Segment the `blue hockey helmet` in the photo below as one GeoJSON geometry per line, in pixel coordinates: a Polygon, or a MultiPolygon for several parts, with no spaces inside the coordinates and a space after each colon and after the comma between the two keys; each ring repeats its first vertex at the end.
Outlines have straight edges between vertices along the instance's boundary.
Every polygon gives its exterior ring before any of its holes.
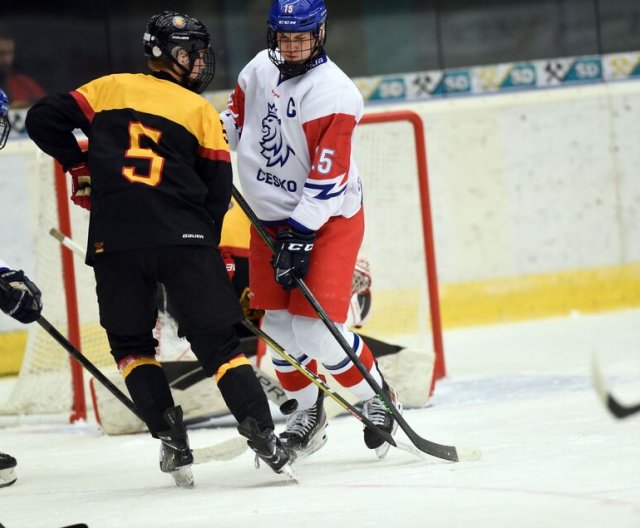
{"type": "Polygon", "coordinates": [[[326,39],[326,29],[327,9],[323,0],[274,0],[269,14],[267,39],[270,59],[280,70],[284,75],[298,75],[306,72],[310,67],[313,58],[323,52],[326,39]],[[287,63],[279,54],[277,36],[278,32],[310,32],[314,40],[314,45],[310,57],[304,63],[296,64],[287,63]]]}
{"type": "Polygon", "coordinates": [[[9,103],[8,98],[4,91],[0,88],[0,150],[5,146],[11,127],[8,117],[9,107],[9,103]]]}
{"type": "Polygon", "coordinates": [[[321,25],[326,20],[327,14],[327,9],[323,0],[274,0],[269,15],[269,25],[274,31],[300,32],[317,31],[321,25]]]}

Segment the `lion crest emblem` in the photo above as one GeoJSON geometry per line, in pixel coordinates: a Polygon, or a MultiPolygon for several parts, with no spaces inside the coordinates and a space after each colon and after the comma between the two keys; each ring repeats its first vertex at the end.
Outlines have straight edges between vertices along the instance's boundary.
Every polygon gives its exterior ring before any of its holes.
{"type": "Polygon", "coordinates": [[[262,121],[262,137],[260,143],[262,148],[261,154],[267,161],[267,166],[272,167],[276,165],[284,166],[290,155],[296,155],[292,148],[284,143],[281,127],[281,121],[278,116],[275,104],[268,104],[268,112],[266,117],[262,121]]]}

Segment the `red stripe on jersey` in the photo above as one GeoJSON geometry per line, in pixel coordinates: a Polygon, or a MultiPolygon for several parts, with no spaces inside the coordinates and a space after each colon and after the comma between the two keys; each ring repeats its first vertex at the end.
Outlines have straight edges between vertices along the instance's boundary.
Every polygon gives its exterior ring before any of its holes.
{"type": "Polygon", "coordinates": [[[74,90],[69,93],[74,99],[89,122],[91,123],[95,115],[95,112],[90,104],[86,98],[79,92],[74,90]]]}
{"type": "Polygon", "coordinates": [[[207,148],[200,146],[198,150],[198,156],[207,159],[215,161],[225,161],[230,163],[231,159],[229,151],[213,149],[207,148]]]}
{"type": "MultiPolygon", "coordinates": [[[[289,372],[281,372],[276,369],[276,375],[284,390],[291,392],[295,392],[303,389],[310,385],[311,381],[303,374],[296,370],[289,372]]],[[[306,365],[307,369],[316,374],[317,372],[317,362],[313,360],[306,365]]]]}
{"type": "Polygon", "coordinates": [[[245,95],[243,91],[239,85],[237,85],[231,95],[227,104],[229,110],[233,113],[236,126],[240,129],[242,129],[244,121],[245,95]]]}
{"type": "Polygon", "coordinates": [[[352,139],[353,134],[356,124],[355,116],[347,114],[336,113],[303,123],[303,128],[306,137],[312,169],[309,175],[309,179],[331,179],[340,175],[344,175],[341,185],[346,182],[349,173],[352,139]]]}
{"type": "MultiPolygon", "coordinates": [[[[335,380],[342,386],[347,388],[356,385],[361,382],[364,378],[362,374],[354,364],[353,366],[346,371],[339,374],[332,374],[335,380]]],[[[369,373],[371,372],[374,362],[373,354],[363,340],[363,349],[359,357],[360,360],[369,373]]]]}

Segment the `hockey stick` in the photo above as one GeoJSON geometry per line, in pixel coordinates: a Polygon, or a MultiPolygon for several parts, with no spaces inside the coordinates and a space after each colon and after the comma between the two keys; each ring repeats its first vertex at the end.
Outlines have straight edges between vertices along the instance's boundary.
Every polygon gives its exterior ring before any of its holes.
{"type": "MultiPolygon", "coordinates": [[[[144,419],[132,401],[117,387],[85,356],[68,341],[42,314],[36,321],[45,331],[88,371],[115,397],[144,423],[144,419]]],[[[194,463],[203,463],[218,460],[228,460],[243,453],[247,448],[246,441],[240,437],[236,437],[208,447],[197,449],[193,449],[194,463]]],[[[5,280],[0,277],[0,289],[6,292],[10,292],[11,288],[5,280]]]]}
{"type": "MultiPolygon", "coordinates": [[[[468,460],[467,456],[459,453],[456,447],[438,444],[419,436],[409,425],[395,406],[390,403],[384,394],[380,386],[361,362],[351,347],[306,285],[303,280],[294,276],[297,285],[325,325],[377,395],[389,411],[415,447],[421,451],[435,457],[455,462],[464,458],[468,460]]],[[[232,189],[232,195],[270,250],[275,254],[275,245],[264,229],[256,215],[234,185],[232,189]]],[[[471,449],[475,453],[473,457],[478,457],[480,453],[475,450],[471,449]]],[[[381,429],[376,427],[376,433],[381,434],[381,429]]]]}
{"type": "Polygon", "coordinates": [[[640,413],[640,403],[628,406],[621,403],[616,399],[606,387],[604,382],[603,377],[598,365],[595,354],[592,357],[591,368],[593,384],[601,400],[612,415],[619,419],[623,419],[638,413],[640,413]]]}
{"type": "Polygon", "coordinates": [[[54,227],[50,229],[49,234],[63,245],[69,249],[78,256],[84,260],[86,257],[86,251],[82,248],[74,241],[70,238],[65,235],[54,227]]]}

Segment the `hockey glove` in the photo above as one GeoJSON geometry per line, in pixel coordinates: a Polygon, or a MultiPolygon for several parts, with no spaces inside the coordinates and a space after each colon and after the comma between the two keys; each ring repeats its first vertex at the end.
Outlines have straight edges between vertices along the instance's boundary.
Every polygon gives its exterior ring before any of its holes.
{"type": "Polygon", "coordinates": [[[6,270],[0,273],[0,277],[9,287],[9,291],[0,288],[0,309],[17,320],[23,323],[30,323],[39,318],[42,308],[41,293],[37,286],[26,277],[22,271],[6,270]]]}
{"type": "Polygon", "coordinates": [[[308,271],[310,256],[314,245],[315,233],[304,234],[291,230],[279,232],[276,238],[275,245],[275,253],[272,263],[275,273],[275,280],[286,290],[290,290],[296,287],[295,277],[302,279],[305,277],[308,271]]]}
{"type": "Polygon", "coordinates": [[[91,177],[87,163],[79,163],[81,164],[69,168],[68,171],[72,178],[72,190],[71,199],[73,203],[87,210],[91,210],[91,177]]]}

